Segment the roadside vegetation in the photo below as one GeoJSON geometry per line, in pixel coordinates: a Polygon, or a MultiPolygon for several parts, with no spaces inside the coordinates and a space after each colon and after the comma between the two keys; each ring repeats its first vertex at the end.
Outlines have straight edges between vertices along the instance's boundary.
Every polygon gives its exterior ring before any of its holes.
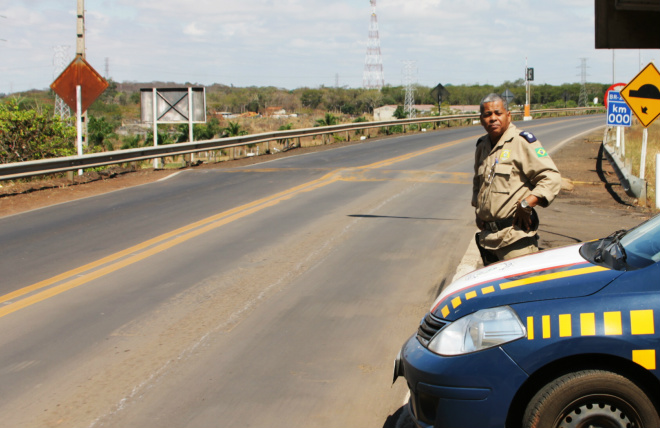
{"type": "MultiPolygon", "coordinates": [[[[285,129],[299,129],[373,120],[374,109],[386,105],[397,105],[395,117],[404,118],[405,87],[399,86],[387,86],[379,90],[334,87],[302,88],[291,90],[272,87],[253,87],[241,88],[217,84],[206,87],[207,123],[194,125],[193,136],[196,141],[275,131],[285,129]]],[[[75,154],[75,117],[62,120],[54,116],[55,94],[50,90],[28,92],[6,95],[0,94],[0,163],[16,162],[75,154]]],[[[87,138],[85,142],[85,153],[135,148],[153,145],[153,127],[140,121],[140,89],[147,87],[176,87],[197,85],[153,82],[147,84],[131,82],[118,83],[111,80],[108,88],[87,111],[87,138]]],[[[448,92],[439,107],[431,87],[415,86],[415,105],[437,105],[431,115],[446,115],[456,113],[449,107],[455,105],[477,105],[484,95],[491,92],[501,93],[508,89],[514,94],[513,108],[520,108],[525,98],[524,80],[519,80],[498,85],[444,85],[448,92]]],[[[533,109],[577,106],[580,90],[580,84],[566,84],[558,86],[544,85],[533,86],[531,100],[533,109]]],[[[398,126],[383,127],[379,130],[332,135],[309,142],[313,145],[371,137],[376,132],[383,135],[427,129],[431,125],[413,125],[408,127],[398,126]]],[[[187,142],[189,138],[188,125],[158,125],[157,141],[159,145],[187,142]]],[[[272,147],[267,145],[210,154],[210,159],[220,160],[270,152],[272,147]]],[[[587,85],[588,99],[601,98],[609,85],[592,83],[587,85]]],[[[288,139],[272,150],[288,150],[301,142],[288,139]]],[[[175,167],[183,160],[167,159],[175,167]]]]}

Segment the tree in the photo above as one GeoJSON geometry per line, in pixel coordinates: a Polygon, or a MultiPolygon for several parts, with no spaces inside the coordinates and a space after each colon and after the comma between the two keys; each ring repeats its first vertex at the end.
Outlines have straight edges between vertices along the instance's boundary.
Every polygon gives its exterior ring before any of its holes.
{"type": "MultiPolygon", "coordinates": [[[[210,140],[223,131],[223,130],[217,117],[213,117],[205,124],[193,124],[193,138],[195,141],[206,140],[210,140]]],[[[179,135],[176,140],[177,143],[185,142],[189,142],[189,128],[188,124],[182,124],[178,126],[179,135]]]]}
{"type": "Polygon", "coordinates": [[[314,89],[306,89],[302,91],[301,98],[301,102],[304,107],[308,107],[312,109],[316,109],[320,105],[322,101],[323,95],[321,91],[314,89]]]}
{"type": "Polygon", "coordinates": [[[116,123],[112,123],[104,117],[99,118],[90,115],[88,125],[88,129],[87,133],[88,143],[91,148],[104,147],[107,139],[116,137],[114,130],[119,125],[116,123]]]}
{"type": "Polygon", "coordinates": [[[0,104],[0,162],[5,163],[26,161],[49,158],[74,155],[76,132],[75,128],[62,121],[56,115],[39,113],[35,110],[20,110],[17,101],[11,101],[7,104],[0,104]]]}
{"type": "Polygon", "coordinates": [[[324,118],[316,120],[315,126],[330,126],[338,124],[338,118],[333,115],[330,113],[326,113],[324,117],[324,118]]]}
{"type": "Polygon", "coordinates": [[[403,106],[399,104],[393,114],[393,116],[397,119],[403,119],[407,117],[407,113],[405,111],[403,106]]]}
{"type": "Polygon", "coordinates": [[[237,122],[230,122],[232,121],[228,122],[228,126],[224,129],[222,137],[231,137],[243,135],[247,135],[248,133],[247,131],[241,130],[241,125],[237,122]]]}

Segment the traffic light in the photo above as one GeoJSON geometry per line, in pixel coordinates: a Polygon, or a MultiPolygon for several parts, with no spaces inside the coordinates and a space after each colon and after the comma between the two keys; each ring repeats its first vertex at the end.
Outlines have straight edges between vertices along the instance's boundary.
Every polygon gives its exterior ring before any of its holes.
{"type": "Polygon", "coordinates": [[[534,68],[527,68],[526,71],[526,80],[529,81],[533,81],[534,79],[534,68]]]}

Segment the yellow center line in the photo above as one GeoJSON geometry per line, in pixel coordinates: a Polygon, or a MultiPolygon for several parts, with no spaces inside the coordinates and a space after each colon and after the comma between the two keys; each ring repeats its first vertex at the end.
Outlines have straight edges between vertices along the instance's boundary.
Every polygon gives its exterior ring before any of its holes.
{"type": "Polygon", "coordinates": [[[465,138],[442,144],[418,151],[392,158],[381,161],[361,167],[360,169],[375,169],[391,165],[400,162],[411,159],[415,157],[427,154],[432,152],[450,147],[466,141],[473,141],[481,136],[479,135],[474,135],[465,138]]]}
{"type": "Polygon", "coordinates": [[[146,241],[93,262],[7,294],[0,297],[0,303],[13,300],[47,287],[52,287],[47,290],[24,299],[19,302],[0,308],[0,317],[73,288],[122,268],[214,229],[291,198],[295,195],[322,187],[339,179],[328,174],[322,178],[300,185],[266,198],[261,199],[190,224],[146,241]],[[50,286],[73,277],[79,277],[54,287],[50,286]]]}

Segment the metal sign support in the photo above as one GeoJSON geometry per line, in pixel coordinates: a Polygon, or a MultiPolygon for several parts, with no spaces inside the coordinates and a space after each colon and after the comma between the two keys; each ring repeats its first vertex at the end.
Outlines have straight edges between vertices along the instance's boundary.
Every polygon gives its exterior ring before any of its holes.
{"type": "Polygon", "coordinates": [[[640,163],[640,177],[643,181],[645,178],[645,167],[647,150],[648,132],[648,128],[644,127],[643,131],[642,148],[640,163]]]}
{"type": "MultiPolygon", "coordinates": [[[[188,87],[188,115],[189,137],[189,142],[193,142],[194,137],[193,130],[193,94],[192,87],[188,87]]],[[[191,153],[190,159],[191,165],[194,161],[194,153],[191,153]]]]}
{"type": "MultiPolygon", "coordinates": [[[[77,105],[76,112],[77,134],[77,150],[78,156],[83,156],[83,141],[82,118],[82,92],[81,85],[77,85],[76,88],[77,105]]],[[[78,173],[79,177],[83,174],[83,170],[79,168],[78,173]]]]}
{"type": "MultiPolygon", "coordinates": [[[[152,102],[153,108],[153,137],[154,147],[158,147],[158,136],[157,132],[158,128],[157,126],[158,122],[157,107],[157,89],[153,87],[153,104],[152,102]]],[[[154,169],[158,169],[159,163],[158,158],[154,158],[153,163],[154,169]]]]}

